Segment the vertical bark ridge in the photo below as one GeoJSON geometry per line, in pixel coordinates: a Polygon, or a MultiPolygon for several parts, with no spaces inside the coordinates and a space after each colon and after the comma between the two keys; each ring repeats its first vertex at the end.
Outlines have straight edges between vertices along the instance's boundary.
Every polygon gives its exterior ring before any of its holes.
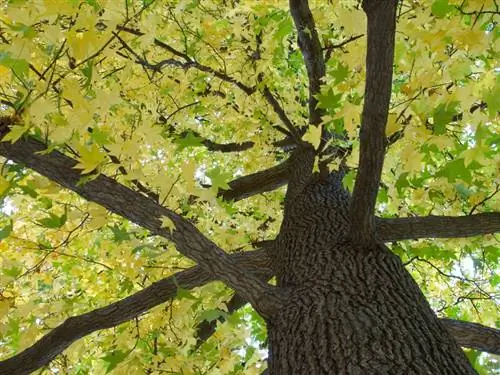
{"type": "Polygon", "coordinates": [[[405,270],[398,258],[380,244],[367,253],[345,244],[336,244],[330,248],[330,262],[318,264],[315,274],[320,276],[322,282],[318,283],[313,279],[293,288],[293,295],[286,306],[269,321],[270,357],[270,374],[276,374],[437,374],[475,374],[466,358],[445,329],[439,323],[417,286],[405,270]]]}
{"type": "Polygon", "coordinates": [[[271,254],[278,287],[286,288],[291,295],[282,309],[267,319],[270,351],[269,365],[271,375],[302,374],[475,374],[461,350],[438,320],[417,285],[404,268],[400,260],[381,243],[372,243],[361,248],[350,237],[349,194],[342,187],[342,176],[339,172],[331,174],[326,182],[314,174],[296,195],[286,195],[285,214],[275,248],[271,254]]]}

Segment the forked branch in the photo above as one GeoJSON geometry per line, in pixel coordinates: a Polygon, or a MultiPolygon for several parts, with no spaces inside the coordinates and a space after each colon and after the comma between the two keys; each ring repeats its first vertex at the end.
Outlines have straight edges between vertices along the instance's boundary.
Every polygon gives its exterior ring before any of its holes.
{"type": "MultiPolygon", "coordinates": [[[[200,266],[196,266],[159,281],[144,289],[122,300],[84,314],[70,318],[44,336],[34,344],[20,353],[0,363],[0,375],[28,374],[46,365],[67,348],[75,341],[93,332],[104,329],[114,327],[122,323],[135,318],[154,307],[175,297],[179,288],[190,289],[201,286],[214,280],[213,276],[200,266]]],[[[231,259],[248,273],[255,272],[256,277],[263,279],[269,278],[269,270],[266,265],[268,261],[265,249],[231,255],[231,259]]]]}
{"type": "Polygon", "coordinates": [[[74,169],[76,161],[57,151],[46,153],[46,145],[30,137],[26,137],[13,144],[7,143],[0,143],[0,155],[19,163],[23,164],[62,186],[75,192],[88,200],[92,201],[129,220],[149,230],[154,234],[159,235],[174,242],[178,251],[196,262],[214,277],[224,282],[251,302],[259,313],[266,316],[279,306],[281,302],[281,296],[276,289],[250,274],[245,274],[242,269],[235,264],[228,255],[200,232],[193,224],[174,212],[158,204],[151,199],[122,185],[116,181],[102,174],[84,184],[80,184],[81,174],[74,169]],[[162,225],[164,218],[171,223],[172,228],[168,228],[162,225]]]}
{"type": "Polygon", "coordinates": [[[351,238],[361,245],[366,245],[373,242],[375,235],[374,210],[382,169],[385,151],[385,130],[391,93],[395,32],[395,25],[397,0],[363,0],[363,7],[367,16],[368,27],[367,32],[366,80],[364,101],[360,134],[360,155],[358,172],[353,191],[351,210],[351,238]]]}

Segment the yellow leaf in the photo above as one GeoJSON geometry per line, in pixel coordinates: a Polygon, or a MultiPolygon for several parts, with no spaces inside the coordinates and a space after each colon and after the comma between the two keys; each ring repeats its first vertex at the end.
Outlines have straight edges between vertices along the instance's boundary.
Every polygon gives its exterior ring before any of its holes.
{"type": "Polygon", "coordinates": [[[471,162],[475,161],[483,165],[488,165],[489,163],[488,159],[485,154],[490,151],[490,148],[486,146],[478,145],[480,146],[475,147],[465,150],[462,154],[464,161],[465,167],[468,167],[471,162]]]}
{"type": "Polygon", "coordinates": [[[166,216],[162,216],[160,219],[161,223],[161,227],[164,228],[168,229],[170,232],[175,229],[175,224],[170,218],[166,216]]]}
{"type": "Polygon", "coordinates": [[[80,157],[78,157],[79,163],[72,168],[77,169],[82,169],[81,173],[84,174],[90,173],[96,169],[97,169],[99,165],[103,163],[106,157],[106,155],[101,151],[94,144],[90,147],[84,146],[79,147],[79,151],[80,157]]]}
{"type": "Polygon", "coordinates": [[[195,190],[195,175],[196,165],[194,161],[192,160],[187,160],[184,164],[182,170],[182,176],[185,182],[185,186],[187,194],[193,194],[195,190]]]}
{"type": "Polygon", "coordinates": [[[398,115],[394,113],[390,113],[388,117],[387,123],[385,131],[386,136],[389,136],[400,130],[402,126],[401,124],[397,122],[397,117],[398,115]]]}
{"type": "Polygon", "coordinates": [[[10,182],[6,180],[3,176],[0,175],[0,195],[1,195],[9,188],[10,184],[10,182]]]}
{"type": "Polygon", "coordinates": [[[16,141],[22,137],[22,135],[28,131],[30,127],[27,123],[23,125],[15,125],[11,127],[9,133],[6,134],[2,140],[2,142],[11,141],[11,143],[15,143],[16,141]]]}
{"type": "Polygon", "coordinates": [[[468,198],[470,204],[473,205],[479,204],[480,202],[484,200],[485,196],[485,193],[483,192],[479,192],[477,193],[471,194],[468,198]]]}
{"type": "Polygon", "coordinates": [[[422,156],[417,150],[415,145],[409,144],[402,150],[400,157],[403,163],[403,169],[408,172],[417,172],[421,170],[421,164],[422,156]]]}
{"type": "Polygon", "coordinates": [[[321,141],[322,126],[309,126],[304,136],[303,135],[303,140],[311,144],[316,149],[317,149],[321,141]]]}
{"type": "Polygon", "coordinates": [[[347,132],[350,138],[356,138],[356,131],[358,126],[360,122],[360,106],[355,105],[349,102],[346,102],[343,107],[341,111],[340,111],[335,115],[335,119],[343,117],[344,121],[344,128],[347,132]]]}
{"type": "Polygon", "coordinates": [[[4,317],[8,313],[12,303],[10,299],[2,299],[4,300],[0,300],[0,319],[4,317]]]}

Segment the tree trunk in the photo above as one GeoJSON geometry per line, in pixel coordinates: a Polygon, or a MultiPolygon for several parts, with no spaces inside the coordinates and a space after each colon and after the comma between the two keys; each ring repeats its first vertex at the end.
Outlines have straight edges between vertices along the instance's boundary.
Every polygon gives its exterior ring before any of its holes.
{"type": "Polygon", "coordinates": [[[314,175],[308,183],[298,183],[292,179],[285,202],[285,214],[276,249],[273,253],[273,267],[276,272],[278,285],[290,290],[291,296],[286,306],[268,321],[269,353],[269,371],[270,375],[335,374],[470,374],[475,373],[462,351],[439,322],[422,293],[399,259],[381,243],[375,243],[369,248],[354,248],[349,241],[349,195],[342,187],[340,173],[329,175],[327,182],[314,175]]]}

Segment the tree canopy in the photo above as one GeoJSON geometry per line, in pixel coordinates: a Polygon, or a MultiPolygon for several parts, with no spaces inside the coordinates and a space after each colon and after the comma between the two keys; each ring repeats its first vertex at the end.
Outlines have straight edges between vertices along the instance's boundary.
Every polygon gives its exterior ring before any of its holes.
{"type": "Polygon", "coordinates": [[[267,282],[274,276],[268,255],[281,224],[291,151],[304,142],[323,152],[316,155],[314,167],[319,174],[334,170],[345,170],[343,184],[357,198],[351,202],[353,227],[374,228],[358,233],[360,243],[374,233],[400,257],[434,309],[481,374],[493,372],[500,349],[498,325],[498,270],[500,218],[498,201],[500,160],[498,151],[500,103],[498,5],[494,0],[398,1],[394,55],[365,57],[370,27],[359,1],[167,0],[0,0],[0,155],[4,158],[0,174],[0,356],[31,364],[30,372],[81,374],[91,373],[260,374],[266,369],[266,327],[262,318],[279,303],[279,295],[262,303],[262,293],[273,293],[267,282]],[[374,78],[389,58],[394,69],[385,88],[374,78]],[[385,89],[390,90],[390,101],[384,105],[379,99],[385,89]]]}

